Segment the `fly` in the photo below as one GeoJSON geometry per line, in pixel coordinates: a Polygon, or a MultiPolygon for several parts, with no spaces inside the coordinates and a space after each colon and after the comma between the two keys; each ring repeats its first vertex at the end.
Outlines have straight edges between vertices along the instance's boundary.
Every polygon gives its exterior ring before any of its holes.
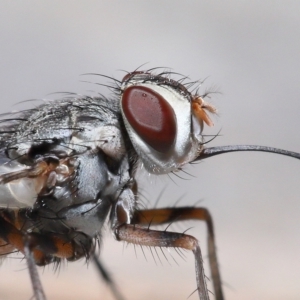
{"type": "Polygon", "coordinates": [[[247,145],[206,147],[203,132],[206,126],[214,126],[211,117],[217,110],[205,100],[205,96],[190,91],[195,82],[185,82],[185,77],[179,80],[171,79],[172,72],[156,74],[154,69],[143,71],[130,72],[120,81],[113,79],[115,96],[111,98],[72,95],[25,111],[10,114],[9,118],[3,117],[0,135],[0,199],[0,255],[7,255],[15,251],[23,253],[27,262],[35,298],[39,300],[46,298],[35,266],[43,266],[64,260],[73,261],[83,258],[93,258],[103,276],[110,285],[117,300],[122,297],[94,254],[102,228],[107,219],[116,240],[142,246],[186,249],[192,252],[195,260],[196,288],[200,300],[209,299],[201,252],[197,239],[185,233],[154,230],[152,226],[188,220],[206,221],[208,233],[208,253],[215,298],[219,300],[224,299],[221,276],[218,266],[212,217],[207,209],[200,207],[171,207],[148,209],[140,209],[136,176],[137,169],[142,166],[149,173],[158,175],[178,172],[187,164],[225,153],[239,151],[260,151],[280,154],[300,159],[299,153],[268,147],[247,145]]]}

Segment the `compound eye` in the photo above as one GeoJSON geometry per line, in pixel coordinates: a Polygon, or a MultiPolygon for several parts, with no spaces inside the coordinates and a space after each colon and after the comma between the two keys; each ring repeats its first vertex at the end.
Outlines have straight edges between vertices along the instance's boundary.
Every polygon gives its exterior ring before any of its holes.
{"type": "Polygon", "coordinates": [[[131,126],[143,141],[157,151],[164,153],[170,150],[175,141],[177,132],[176,123],[176,117],[173,109],[169,103],[159,94],[147,87],[141,86],[130,86],[124,90],[122,97],[122,107],[123,113],[131,126]]]}

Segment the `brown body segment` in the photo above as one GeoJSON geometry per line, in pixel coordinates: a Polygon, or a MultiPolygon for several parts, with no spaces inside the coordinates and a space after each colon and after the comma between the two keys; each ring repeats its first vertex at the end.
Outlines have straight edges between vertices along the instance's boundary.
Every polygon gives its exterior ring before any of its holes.
{"type": "Polygon", "coordinates": [[[24,248],[26,243],[28,244],[31,251],[32,251],[34,260],[37,265],[45,265],[55,261],[59,261],[59,259],[76,260],[88,254],[92,247],[85,244],[86,249],[76,243],[74,238],[67,236],[69,235],[38,231],[37,227],[33,226],[35,232],[27,232],[28,228],[32,226],[32,220],[25,217],[26,215],[20,210],[1,209],[0,212],[0,255],[4,255],[12,253],[14,251],[19,251],[24,254],[24,248]]]}

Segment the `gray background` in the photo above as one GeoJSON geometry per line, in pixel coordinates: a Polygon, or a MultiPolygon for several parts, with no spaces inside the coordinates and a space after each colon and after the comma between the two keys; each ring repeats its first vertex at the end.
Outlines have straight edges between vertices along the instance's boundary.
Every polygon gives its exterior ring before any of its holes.
{"type": "MultiPolygon", "coordinates": [[[[0,1],[0,58],[1,112],[20,108],[14,103],[31,98],[47,98],[49,93],[63,91],[87,93],[91,90],[109,95],[109,91],[102,87],[81,82],[83,73],[96,72],[120,78],[124,75],[119,69],[131,71],[143,63],[148,63],[145,68],[165,66],[188,76],[193,80],[206,78],[203,89],[216,89],[222,93],[214,96],[210,101],[218,107],[219,115],[215,120],[214,134],[221,128],[221,136],[214,140],[210,145],[245,144],[261,144],[300,152],[299,126],[300,96],[300,4],[296,1],[209,1],[171,1],[81,1],[0,1]]],[[[220,263],[227,299],[300,299],[300,185],[300,161],[270,154],[243,153],[225,155],[211,159],[186,169],[192,176],[181,174],[187,181],[174,177],[146,177],[141,183],[143,198],[153,205],[160,191],[167,186],[159,205],[171,205],[183,195],[180,205],[192,205],[198,202],[209,209],[214,217],[220,263]]],[[[172,251],[176,263],[166,251],[169,262],[161,255],[162,265],[154,262],[150,250],[144,249],[148,261],[137,246],[137,258],[133,246],[127,246],[112,240],[109,230],[105,231],[102,250],[102,258],[128,299],[186,299],[195,288],[195,284],[192,253],[186,253],[185,261],[172,251]]],[[[98,278],[92,265],[88,267],[82,262],[61,265],[60,272],[55,275],[52,266],[41,269],[43,283],[49,299],[111,299],[109,291],[98,278]]],[[[5,260],[0,270],[0,299],[29,299],[32,294],[26,266],[20,258],[5,260]]],[[[205,226],[196,222],[175,225],[170,229],[181,231],[193,226],[189,233],[199,238],[205,254],[205,226]]],[[[107,83],[107,79],[89,78],[95,82],[107,83]]],[[[188,299],[197,299],[196,293],[188,299]]]]}

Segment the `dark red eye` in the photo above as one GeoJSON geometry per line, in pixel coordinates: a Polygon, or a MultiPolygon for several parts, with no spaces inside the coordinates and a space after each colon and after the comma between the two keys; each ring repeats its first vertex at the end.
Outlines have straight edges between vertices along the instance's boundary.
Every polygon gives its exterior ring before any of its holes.
{"type": "Polygon", "coordinates": [[[165,153],[171,148],[174,143],[176,136],[176,116],[170,104],[159,94],[149,88],[141,86],[131,86],[126,88],[122,97],[122,106],[123,112],[132,127],[140,137],[142,139],[150,146],[157,151],[165,153]]]}

